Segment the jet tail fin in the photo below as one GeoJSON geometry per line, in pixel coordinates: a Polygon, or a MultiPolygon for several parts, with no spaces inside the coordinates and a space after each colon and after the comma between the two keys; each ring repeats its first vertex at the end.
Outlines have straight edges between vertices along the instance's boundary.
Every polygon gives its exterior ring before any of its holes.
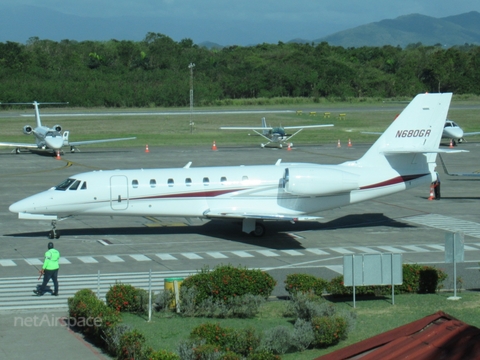
{"type": "Polygon", "coordinates": [[[394,121],[385,131],[358,162],[360,165],[369,166],[384,166],[409,168],[410,164],[421,162],[418,158],[424,156],[428,163],[435,163],[436,155],[439,151],[439,146],[443,131],[444,126],[452,97],[452,93],[447,93],[431,94],[427,93],[417,95],[394,121]],[[391,160],[395,157],[395,161],[391,160]]]}

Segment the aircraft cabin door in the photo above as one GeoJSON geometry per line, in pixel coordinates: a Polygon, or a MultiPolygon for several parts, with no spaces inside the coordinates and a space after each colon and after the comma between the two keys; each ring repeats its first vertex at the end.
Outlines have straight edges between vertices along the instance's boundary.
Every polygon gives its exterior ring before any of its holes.
{"type": "Polygon", "coordinates": [[[129,201],[128,190],[128,180],[126,176],[120,175],[114,175],[116,176],[111,176],[110,181],[111,209],[116,210],[124,210],[128,208],[129,201]]]}

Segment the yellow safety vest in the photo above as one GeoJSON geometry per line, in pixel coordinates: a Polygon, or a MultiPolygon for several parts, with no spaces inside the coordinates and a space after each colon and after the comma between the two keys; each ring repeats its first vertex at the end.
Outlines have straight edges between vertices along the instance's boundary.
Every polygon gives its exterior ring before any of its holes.
{"type": "Polygon", "coordinates": [[[59,268],[59,261],[60,255],[59,251],[53,248],[52,248],[45,253],[45,258],[43,266],[44,271],[45,270],[55,270],[59,268]]]}

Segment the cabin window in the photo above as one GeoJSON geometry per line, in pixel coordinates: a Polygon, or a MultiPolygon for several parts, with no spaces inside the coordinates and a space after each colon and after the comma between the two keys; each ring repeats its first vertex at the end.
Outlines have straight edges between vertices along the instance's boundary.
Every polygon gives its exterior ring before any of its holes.
{"type": "Polygon", "coordinates": [[[155,188],[156,186],[156,181],[155,179],[151,179],[150,182],[150,186],[151,188],[155,188]]]}
{"type": "Polygon", "coordinates": [[[138,180],[132,180],[132,187],[134,188],[138,188],[139,184],[138,180]]]}
{"type": "Polygon", "coordinates": [[[222,176],[220,180],[223,186],[224,184],[225,186],[225,184],[227,180],[228,179],[224,176],[222,176]]]}
{"type": "Polygon", "coordinates": [[[204,177],[203,180],[203,184],[206,186],[210,185],[209,184],[209,178],[208,177],[204,177]]]}
{"type": "Polygon", "coordinates": [[[171,177],[167,182],[169,187],[173,187],[174,185],[174,181],[171,177]]]}
{"type": "Polygon", "coordinates": [[[87,189],[87,182],[86,181],[84,182],[83,183],[81,187],[81,190],[83,190],[87,189]]]}
{"type": "Polygon", "coordinates": [[[80,180],[76,180],[69,188],[69,190],[77,190],[81,182],[80,180]]]}
{"type": "Polygon", "coordinates": [[[191,186],[192,182],[191,178],[186,178],[185,181],[186,186],[191,186]]]}
{"type": "Polygon", "coordinates": [[[69,178],[60,184],[55,187],[56,190],[60,190],[65,191],[70,185],[76,181],[77,180],[69,178]]]}

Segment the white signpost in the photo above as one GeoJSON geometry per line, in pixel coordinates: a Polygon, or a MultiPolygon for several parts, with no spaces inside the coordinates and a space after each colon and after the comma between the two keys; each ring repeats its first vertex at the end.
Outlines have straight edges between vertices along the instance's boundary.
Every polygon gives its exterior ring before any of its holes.
{"type": "Polygon", "coordinates": [[[344,286],[353,286],[353,306],[355,307],[356,303],[355,294],[355,286],[361,286],[386,285],[392,285],[392,306],[394,303],[394,285],[399,285],[403,284],[402,254],[395,253],[387,253],[385,254],[375,254],[345,255],[343,268],[344,286]]]}
{"type": "Polygon", "coordinates": [[[457,262],[464,262],[464,236],[463,232],[457,232],[453,233],[449,232],[445,234],[445,263],[453,263],[453,268],[454,272],[453,276],[454,288],[454,296],[446,298],[449,300],[458,300],[462,297],[457,297],[457,283],[456,266],[457,262]]]}

